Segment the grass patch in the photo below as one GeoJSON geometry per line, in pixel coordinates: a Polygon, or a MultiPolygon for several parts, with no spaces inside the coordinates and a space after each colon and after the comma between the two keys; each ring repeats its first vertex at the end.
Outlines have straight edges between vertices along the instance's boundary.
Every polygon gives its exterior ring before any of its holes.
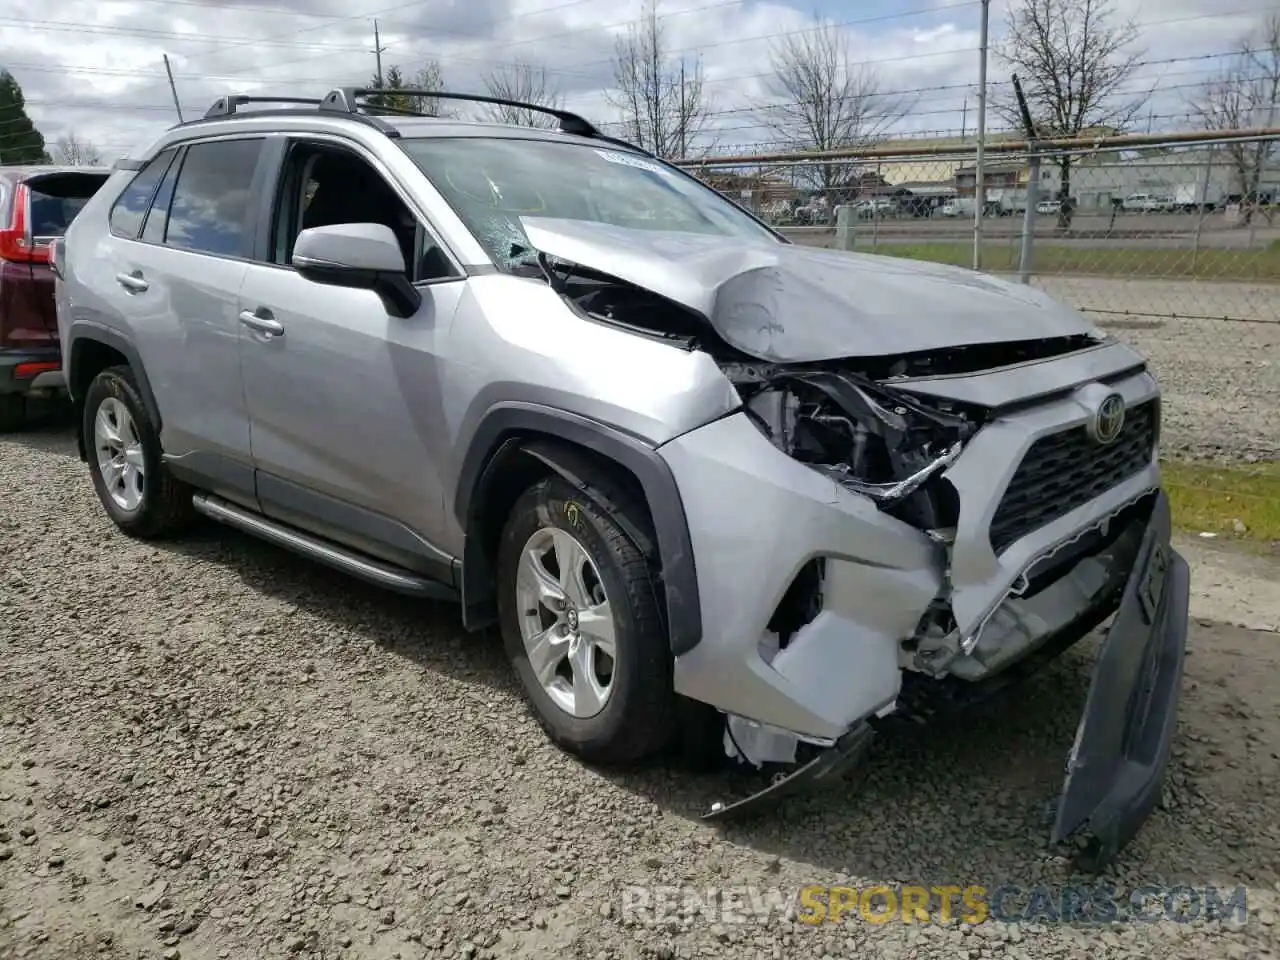
{"type": "Polygon", "coordinates": [[[1280,541],[1280,462],[1253,464],[1225,464],[1179,461],[1165,461],[1162,465],[1164,484],[1169,495],[1173,519],[1177,526],[1191,533],[1207,531],[1230,537],[1266,541],[1280,541]],[[1236,519],[1245,525],[1244,533],[1236,529],[1236,519]]]}
{"type": "MultiPolygon", "coordinates": [[[[1202,249],[1198,253],[1189,249],[1064,245],[1042,242],[1033,249],[1033,271],[1040,275],[1086,275],[1131,278],[1154,278],[1280,282],[1280,244],[1273,243],[1265,249],[1202,249]]],[[[859,251],[968,267],[972,265],[972,244],[963,242],[882,242],[873,251],[868,243],[859,243],[859,251]]],[[[983,245],[983,270],[989,272],[1014,272],[1018,270],[1020,252],[1018,243],[993,243],[983,245]]]]}

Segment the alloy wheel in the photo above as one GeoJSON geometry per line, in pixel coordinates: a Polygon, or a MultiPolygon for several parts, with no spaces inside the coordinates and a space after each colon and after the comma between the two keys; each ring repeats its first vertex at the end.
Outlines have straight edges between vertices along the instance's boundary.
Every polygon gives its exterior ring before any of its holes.
{"type": "Polygon", "coordinates": [[[117,398],[108,397],[100,404],[94,419],[94,443],[98,467],[106,490],[113,503],[123,511],[134,512],[140,507],[145,493],[145,464],[142,446],[135,423],[126,405],[117,398]]]}
{"type": "Polygon", "coordinates": [[[516,594],[521,635],[532,671],[549,698],[566,713],[578,718],[592,717],[604,709],[612,693],[616,658],[616,630],[611,606],[602,581],[584,546],[571,533],[556,527],[546,527],[534,532],[522,549],[517,573],[516,594]]]}

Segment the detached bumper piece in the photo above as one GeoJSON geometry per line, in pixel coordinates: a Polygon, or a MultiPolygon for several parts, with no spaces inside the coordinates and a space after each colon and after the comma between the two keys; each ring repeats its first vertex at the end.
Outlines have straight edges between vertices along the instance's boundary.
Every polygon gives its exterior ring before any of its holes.
{"type": "Polygon", "coordinates": [[[1097,872],[1109,864],[1136,834],[1159,801],[1174,735],[1187,638],[1190,576],[1186,562],[1170,545],[1170,517],[1167,497],[1162,491],[1156,500],[1139,552],[1115,617],[1100,650],[1071,754],[1051,838],[1055,844],[1077,835],[1087,840],[1074,858],[1082,869],[1097,872]]]}
{"type": "Polygon", "coordinates": [[[721,821],[740,819],[772,808],[783,799],[819,787],[825,782],[840,778],[864,758],[869,751],[874,734],[869,724],[860,724],[809,761],[787,774],[777,774],[769,786],[741,800],[727,804],[717,803],[701,819],[721,821]]]}

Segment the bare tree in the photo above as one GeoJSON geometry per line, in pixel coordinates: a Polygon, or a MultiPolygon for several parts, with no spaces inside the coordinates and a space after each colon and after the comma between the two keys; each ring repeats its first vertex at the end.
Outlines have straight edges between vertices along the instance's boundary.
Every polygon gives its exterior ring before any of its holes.
{"type": "MultiPolygon", "coordinates": [[[[769,54],[773,73],[767,89],[777,102],[759,108],[761,122],[775,131],[793,149],[822,151],[868,146],[883,138],[888,128],[903,117],[914,104],[884,91],[878,74],[868,65],[851,62],[848,34],[837,24],[822,19],[814,29],[788,35],[776,40],[769,54]]],[[[807,164],[803,170],[805,180],[835,201],[837,191],[845,192],[857,175],[850,162],[807,164]]]]}
{"type": "MultiPolygon", "coordinates": [[[[1256,31],[1240,41],[1237,52],[1218,77],[1206,83],[1191,107],[1206,129],[1225,131],[1274,126],[1280,115],[1280,13],[1272,13],[1256,31]]],[[[1249,224],[1255,212],[1262,210],[1260,188],[1270,158],[1277,153],[1274,140],[1228,143],[1224,149],[1243,202],[1243,222],[1249,224]]]]}
{"type": "Polygon", "coordinates": [[[410,80],[406,80],[400,67],[394,64],[388,68],[380,84],[377,75],[371,79],[370,87],[386,91],[367,97],[369,104],[388,107],[393,110],[412,112],[433,117],[446,117],[452,115],[438,98],[414,95],[398,92],[412,89],[444,91],[444,80],[440,64],[435,59],[428,59],[410,80]]]}
{"type": "MultiPolygon", "coordinates": [[[[444,91],[446,86],[441,65],[437,60],[428,59],[414,75],[409,86],[415,89],[444,91]]],[[[414,96],[409,98],[410,109],[427,116],[444,118],[454,116],[456,112],[444,106],[443,102],[437,98],[414,96]]]]}
{"type": "MultiPolygon", "coordinates": [[[[1101,127],[1122,131],[1133,122],[1151,96],[1151,91],[1136,93],[1122,89],[1140,65],[1142,53],[1133,46],[1139,31],[1133,20],[1116,22],[1112,0],[1015,0],[1008,9],[1005,38],[996,48],[999,56],[1021,80],[1038,137],[1076,137],[1085,131],[1101,127]]],[[[1054,159],[1061,175],[1059,227],[1070,227],[1073,204],[1070,199],[1071,155],[1061,155],[1054,159]]],[[[1013,125],[1022,128],[1021,114],[1011,93],[993,102],[993,108],[1013,125]]]]}
{"type": "Polygon", "coordinates": [[[705,128],[710,112],[709,99],[705,91],[701,61],[688,66],[683,58],[676,60],[668,53],[665,31],[658,17],[656,0],[646,0],[643,17],[616,40],[614,67],[615,89],[606,94],[611,104],[623,114],[624,137],[666,159],[689,157],[705,128]]]}
{"type": "MultiPolygon", "coordinates": [[[[548,76],[546,67],[537,67],[527,63],[518,63],[490,70],[484,77],[484,86],[489,96],[559,109],[563,106],[563,100],[548,76]]],[[[484,108],[484,116],[498,123],[510,123],[525,127],[553,127],[557,125],[556,118],[525,107],[513,107],[491,103],[484,108]]]]}
{"type": "Polygon", "coordinates": [[[82,140],[73,132],[69,132],[57,138],[53,146],[52,157],[55,163],[73,166],[93,166],[102,164],[102,154],[90,141],[82,140]]]}

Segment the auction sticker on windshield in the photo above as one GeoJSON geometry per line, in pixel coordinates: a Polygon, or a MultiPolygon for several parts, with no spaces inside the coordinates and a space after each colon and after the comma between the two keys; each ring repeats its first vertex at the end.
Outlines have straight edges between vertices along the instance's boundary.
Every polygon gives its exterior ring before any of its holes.
{"type": "Polygon", "coordinates": [[[595,150],[597,154],[608,162],[625,165],[652,172],[661,173],[665,172],[662,166],[639,157],[619,152],[603,150],[595,150]]]}

